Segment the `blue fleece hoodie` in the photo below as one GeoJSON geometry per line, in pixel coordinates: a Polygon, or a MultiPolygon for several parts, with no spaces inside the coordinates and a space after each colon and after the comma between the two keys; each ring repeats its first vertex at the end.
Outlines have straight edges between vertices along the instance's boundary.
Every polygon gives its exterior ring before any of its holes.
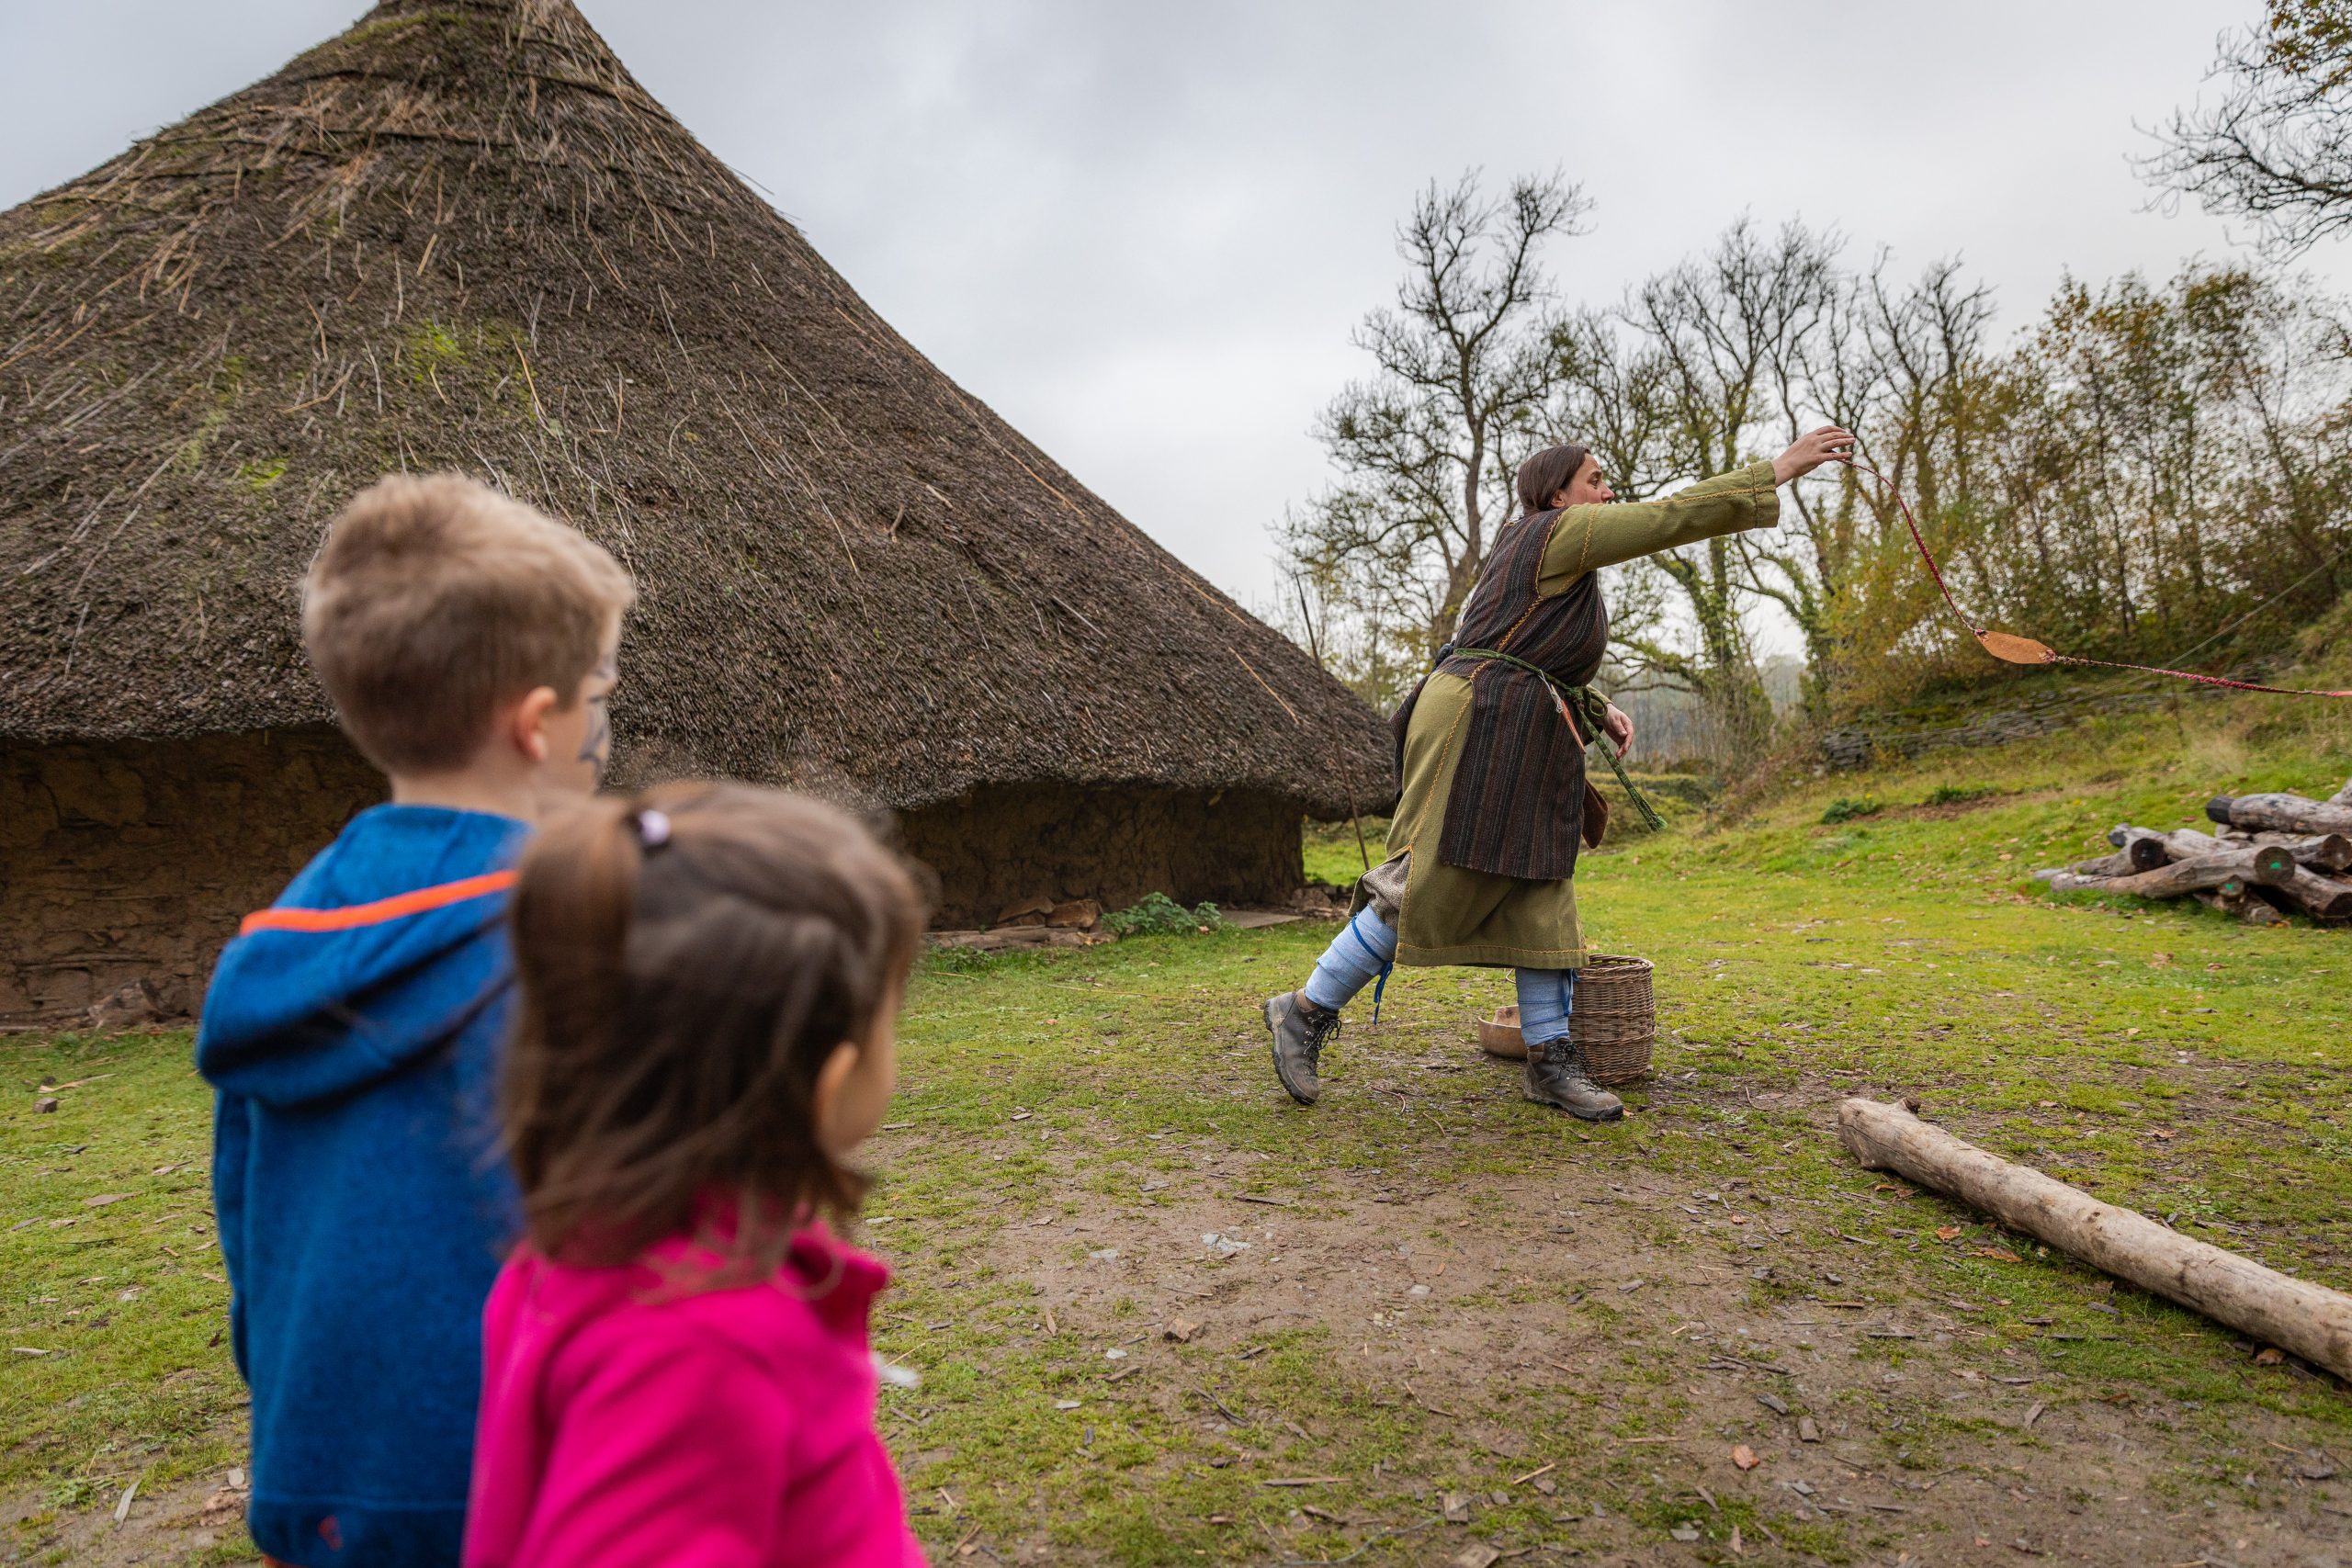
{"type": "Polygon", "coordinates": [[[502,890],[452,886],[513,866],[529,829],[507,817],[434,807],[379,806],[362,814],[286,888],[273,915],[226,947],[208,994],[197,1042],[197,1066],[218,1091],[213,1175],[220,1237],[231,1281],[233,1356],[253,1393],[250,1530],[263,1552],[304,1568],[446,1566],[459,1561],[480,1377],[481,1310],[506,1247],[519,1229],[514,1187],[495,1153],[493,1085],[513,977],[502,890]]]}

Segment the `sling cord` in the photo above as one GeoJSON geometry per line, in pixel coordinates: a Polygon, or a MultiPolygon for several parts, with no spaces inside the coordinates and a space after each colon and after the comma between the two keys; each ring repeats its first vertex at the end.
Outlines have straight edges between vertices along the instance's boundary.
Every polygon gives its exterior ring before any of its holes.
{"type": "Polygon", "coordinates": [[[2020,665],[2063,664],[2112,669],[2159,675],[2242,692],[2333,698],[2352,698],[2352,690],[2312,690],[2278,687],[2187,671],[2061,654],[2034,639],[1979,627],[1961,610],[1925,540],[1909,505],[1897,486],[1879,471],[1850,457],[1837,457],[1832,459],[1875,479],[1897,503],[1918,554],[1951,613],[1994,659],[2020,665]]]}

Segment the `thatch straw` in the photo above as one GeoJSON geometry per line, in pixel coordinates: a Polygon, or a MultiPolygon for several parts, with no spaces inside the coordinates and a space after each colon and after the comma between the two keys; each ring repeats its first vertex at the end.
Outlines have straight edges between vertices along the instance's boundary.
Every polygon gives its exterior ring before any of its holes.
{"type": "Polygon", "coordinates": [[[913,807],[997,783],[1141,784],[1277,791],[1326,814],[1386,795],[1389,752],[1377,720],[1294,647],[1190,572],[941,373],[876,316],[783,220],[647,96],[569,3],[395,0],[273,76],[151,138],[94,172],[0,217],[0,740],[167,737],[292,726],[329,716],[297,641],[295,585],[335,507],[384,470],[458,467],[562,514],[616,551],[640,581],[616,720],[632,771],[714,770],[751,778],[850,781],[879,803],[913,807]]]}

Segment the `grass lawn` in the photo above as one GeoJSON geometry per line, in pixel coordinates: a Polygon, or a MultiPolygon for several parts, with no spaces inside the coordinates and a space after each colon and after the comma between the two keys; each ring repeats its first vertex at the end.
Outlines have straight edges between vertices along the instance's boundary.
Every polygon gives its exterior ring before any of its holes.
{"type": "MultiPolygon", "coordinates": [[[[1475,1010],[1508,998],[1506,975],[1400,971],[1377,1026],[1360,1006],[1332,1052],[1323,1104],[1295,1108],[1272,1079],[1256,1003],[1300,978],[1332,928],[1305,924],[1039,954],[938,954],[921,972],[906,1026],[903,1100],[872,1153],[882,1177],[864,1235],[900,1272],[877,1320],[876,1345],[922,1382],[884,1393],[882,1420],[934,1560],[1142,1563],[1487,1561],[1483,1550],[1547,1560],[2002,1562],[2026,1552],[2102,1562],[2310,1562],[2352,1540],[2352,1495],[2334,1472],[2352,1453],[2352,1402],[2334,1381],[1849,1161],[1832,1132],[1842,1095],[1913,1096],[1960,1134],[2305,1278],[2352,1289],[2349,931],[2242,927],[2207,910],[2046,899],[2027,873],[2095,852],[2111,822],[2186,823],[2218,791],[2333,791],[2352,770],[2352,743],[2289,708],[2188,702],[2181,725],[2158,716],[1802,785],[1734,829],[1675,826],[1586,861],[1579,892],[1600,944],[1657,962],[1660,1069],[1623,1123],[1589,1128],[1521,1101],[1513,1074],[1469,1045],[1475,1010]],[[1878,807],[1825,824],[1838,798],[1878,807]]],[[[203,1175],[209,1107],[182,1034],[21,1039],[2,1047],[11,1094],[0,1120],[0,1495],[21,1561],[244,1562],[233,1517],[201,1510],[239,1458],[242,1391],[229,1363],[203,1175]]]]}

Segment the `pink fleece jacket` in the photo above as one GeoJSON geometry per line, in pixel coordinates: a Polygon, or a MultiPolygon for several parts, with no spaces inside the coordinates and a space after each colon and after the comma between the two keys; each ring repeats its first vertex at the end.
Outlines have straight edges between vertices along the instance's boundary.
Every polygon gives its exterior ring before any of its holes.
{"type": "Polygon", "coordinates": [[[633,1268],[564,1267],[524,1247],[502,1270],[485,1311],[483,1387],[464,1553],[465,1568],[920,1568],[925,1559],[910,1529],[897,1476],[874,1427],[877,1383],[866,1339],[869,1304],[888,1281],[885,1266],[815,1227],[799,1234],[778,1276],[753,1286],[699,1290],[674,1282],[679,1268],[707,1269],[716,1260],[682,1237],[663,1244],[633,1268]]]}

